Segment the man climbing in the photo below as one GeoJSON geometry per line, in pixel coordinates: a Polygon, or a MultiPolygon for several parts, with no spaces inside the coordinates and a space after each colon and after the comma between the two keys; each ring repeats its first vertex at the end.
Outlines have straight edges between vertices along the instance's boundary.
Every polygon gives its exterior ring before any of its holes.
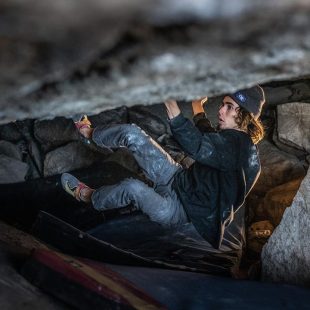
{"type": "Polygon", "coordinates": [[[224,239],[233,248],[242,248],[244,223],[243,214],[240,210],[247,195],[255,183],[260,172],[260,164],[256,144],[263,138],[264,132],[263,127],[259,119],[262,107],[265,101],[264,92],[260,86],[255,86],[224,97],[218,113],[218,126],[216,131],[211,125],[204,112],[203,105],[207,99],[196,100],[192,102],[195,126],[182,114],[176,101],[170,99],[165,102],[171,130],[175,138],[187,154],[196,161],[187,170],[171,158],[158,144],[136,125],[132,124],[125,124],[92,128],[89,120],[85,117],[75,123],[81,135],[104,148],[126,147],[130,150],[147,178],[152,181],[153,187],[133,178],[126,179],[115,185],[104,186],[95,190],[80,182],[72,174],[64,173],[61,178],[63,188],[79,201],[92,202],[94,208],[98,210],[123,207],[131,203],[138,209],[145,213],[154,221],[166,226],[174,226],[181,225],[191,222],[201,236],[215,248],[220,249],[224,239]]]}

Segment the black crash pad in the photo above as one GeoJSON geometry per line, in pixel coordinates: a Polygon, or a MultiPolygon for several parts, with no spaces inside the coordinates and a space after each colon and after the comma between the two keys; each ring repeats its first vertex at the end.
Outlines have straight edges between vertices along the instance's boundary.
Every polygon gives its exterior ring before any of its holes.
{"type": "Polygon", "coordinates": [[[140,213],[125,215],[106,221],[90,230],[86,231],[82,231],[52,215],[45,212],[40,212],[33,228],[33,235],[62,251],[69,254],[97,260],[109,263],[142,266],[149,266],[181,270],[186,270],[228,276],[230,275],[230,269],[233,268],[238,259],[235,252],[221,253],[212,252],[213,250],[204,240],[192,231],[191,226],[185,226],[181,229],[174,230],[164,229],[162,226],[151,221],[144,215],[140,213]],[[201,238],[198,241],[195,237],[201,238]]]}

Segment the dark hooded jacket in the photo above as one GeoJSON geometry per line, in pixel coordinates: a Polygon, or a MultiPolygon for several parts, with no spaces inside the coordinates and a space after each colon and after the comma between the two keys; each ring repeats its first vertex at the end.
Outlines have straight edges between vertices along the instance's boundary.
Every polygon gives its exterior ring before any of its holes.
{"type": "Polygon", "coordinates": [[[181,170],[174,176],[173,187],[177,193],[183,205],[190,220],[201,235],[215,248],[219,248],[222,242],[225,230],[234,218],[234,213],[243,205],[245,198],[255,183],[260,173],[260,165],[257,148],[253,143],[250,137],[247,133],[233,129],[227,129],[216,132],[210,125],[210,123],[205,117],[197,123],[197,127],[181,114],[170,121],[170,127],[173,135],[186,153],[196,161],[189,169],[181,170]],[[201,122],[207,124],[207,126],[201,126],[201,122]]]}

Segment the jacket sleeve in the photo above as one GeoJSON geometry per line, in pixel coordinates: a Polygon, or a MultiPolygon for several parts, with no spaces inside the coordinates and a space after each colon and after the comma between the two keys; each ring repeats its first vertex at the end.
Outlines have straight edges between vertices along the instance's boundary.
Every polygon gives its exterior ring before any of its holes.
{"type": "Polygon", "coordinates": [[[216,132],[216,130],[212,125],[209,119],[207,118],[205,113],[203,112],[202,112],[193,116],[193,121],[195,125],[199,130],[201,133],[210,132],[216,132]]]}
{"type": "Polygon", "coordinates": [[[236,152],[235,147],[230,135],[226,135],[219,132],[212,132],[203,134],[186,118],[181,113],[170,121],[170,127],[174,137],[188,155],[198,162],[215,168],[221,170],[226,170],[231,169],[234,167],[236,156],[234,156],[236,152]]]}

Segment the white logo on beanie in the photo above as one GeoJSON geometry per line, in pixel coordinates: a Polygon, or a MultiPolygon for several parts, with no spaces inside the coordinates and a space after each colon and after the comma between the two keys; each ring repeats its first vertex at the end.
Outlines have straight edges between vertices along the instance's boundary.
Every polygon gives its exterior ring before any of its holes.
{"type": "Polygon", "coordinates": [[[246,100],[246,96],[241,93],[242,92],[237,92],[235,96],[242,102],[245,102],[246,100]]]}

